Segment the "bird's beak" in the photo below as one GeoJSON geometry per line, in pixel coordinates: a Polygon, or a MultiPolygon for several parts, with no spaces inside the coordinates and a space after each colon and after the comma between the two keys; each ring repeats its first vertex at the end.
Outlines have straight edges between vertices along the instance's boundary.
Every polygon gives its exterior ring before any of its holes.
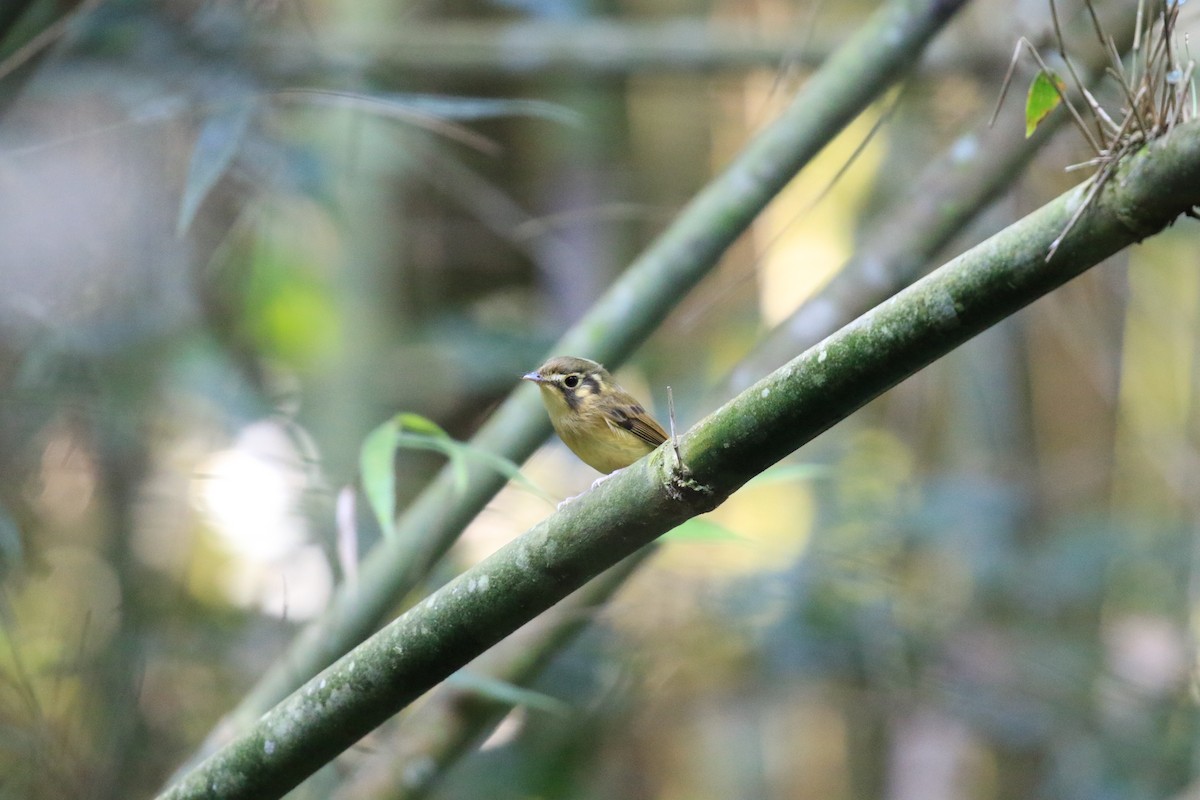
{"type": "Polygon", "coordinates": [[[521,379],[529,381],[539,384],[545,380],[539,372],[534,371],[524,374],[521,379]]]}

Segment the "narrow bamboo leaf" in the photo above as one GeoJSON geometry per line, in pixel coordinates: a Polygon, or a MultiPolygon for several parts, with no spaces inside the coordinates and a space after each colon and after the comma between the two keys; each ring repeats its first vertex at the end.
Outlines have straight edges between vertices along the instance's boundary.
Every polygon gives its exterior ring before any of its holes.
{"type": "Polygon", "coordinates": [[[761,473],[746,483],[751,486],[783,482],[806,481],[827,477],[831,473],[831,469],[826,465],[807,463],[795,463],[791,464],[779,464],[761,473]]]}
{"type": "Polygon", "coordinates": [[[1061,100],[1060,92],[1065,90],[1065,82],[1055,74],[1040,70],[1028,90],[1025,114],[1026,124],[1026,137],[1031,136],[1044,118],[1060,104],[1061,100]]]}
{"type": "Polygon", "coordinates": [[[395,475],[393,462],[399,425],[396,417],[376,427],[364,440],[360,452],[360,469],[363,491],[385,538],[389,538],[395,533],[395,475]]]}
{"type": "Polygon", "coordinates": [[[439,437],[450,441],[451,437],[441,427],[431,420],[418,414],[407,412],[400,412],[394,418],[400,429],[422,434],[439,437]]]}
{"type": "Polygon", "coordinates": [[[460,449],[455,448],[455,443],[447,434],[435,435],[420,433],[401,432],[397,435],[396,444],[400,448],[430,450],[441,453],[447,457],[453,470],[456,488],[460,493],[465,490],[469,479],[469,473],[465,458],[460,449]]]}
{"type": "Polygon", "coordinates": [[[543,101],[518,99],[459,97],[422,94],[376,92],[355,92],[314,88],[284,90],[275,97],[296,97],[306,102],[359,110],[386,118],[410,120],[416,117],[431,117],[447,121],[471,121],[507,117],[535,117],[575,126],[581,124],[582,118],[577,112],[560,105],[543,101]]]}
{"type": "Polygon", "coordinates": [[[455,440],[432,420],[413,413],[402,412],[378,427],[365,438],[360,453],[360,468],[363,490],[385,537],[393,535],[395,528],[395,488],[394,455],[398,448],[433,451],[445,456],[451,464],[457,489],[463,492],[469,479],[468,459],[479,461],[528,491],[552,503],[553,497],[520,472],[520,467],[508,459],[455,440]]]}
{"type": "Polygon", "coordinates": [[[467,670],[460,670],[449,677],[446,683],[457,688],[471,691],[488,699],[510,706],[524,705],[532,709],[543,711],[562,717],[568,716],[572,710],[571,706],[563,701],[549,695],[516,685],[492,676],[467,670]]]}
{"type": "Polygon", "coordinates": [[[406,432],[402,437],[402,446],[434,450],[444,453],[451,461],[455,472],[456,483],[461,490],[469,476],[465,471],[467,458],[478,461],[532,493],[553,503],[553,496],[524,475],[516,463],[503,457],[452,438],[433,421],[412,413],[402,413],[397,417],[401,422],[402,429],[406,432]]]}
{"type": "Polygon", "coordinates": [[[582,118],[578,113],[562,105],[538,100],[460,97],[403,93],[378,93],[365,96],[380,103],[448,119],[467,121],[517,116],[541,118],[569,125],[579,124],[582,118]]]}
{"type": "Polygon", "coordinates": [[[461,452],[465,457],[477,460],[531,493],[551,503],[555,503],[554,497],[520,471],[520,467],[514,462],[499,455],[481,449],[475,448],[466,443],[452,440],[453,446],[461,452]]]}
{"type": "Polygon", "coordinates": [[[681,542],[683,541],[692,542],[745,541],[745,537],[739,535],[721,525],[703,517],[693,517],[661,537],[665,540],[681,542]]]}
{"type": "Polygon", "coordinates": [[[204,200],[231,164],[249,127],[255,109],[251,103],[244,103],[208,118],[203,125],[193,151],[177,221],[176,233],[180,236],[186,233],[204,200]]]}

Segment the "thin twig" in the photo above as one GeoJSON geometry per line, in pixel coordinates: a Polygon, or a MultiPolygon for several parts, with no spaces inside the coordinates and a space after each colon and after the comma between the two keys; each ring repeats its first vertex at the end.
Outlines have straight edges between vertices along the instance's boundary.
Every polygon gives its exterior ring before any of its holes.
{"type": "MultiPolygon", "coordinates": [[[[1101,47],[1104,48],[1107,44],[1104,30],[1099,20],[1093,4],[1090,0],[1085,0],[1085,7],[1093,24],[1093,29],[1097,36],[1101,47]]],[[[1112,37],[1107,37],[1110,42],[1112,37]]]]}
{"type": "Polygon", "coordinates": [[[1007,70],[1002,82],[1001,90],[988,125],[990,128],[994,125],[1006,96],[1011,85],[1012,78],[1018,61],[1022,45],[1027,41],[1022,37],[1018,41],[1014,51],[1007,70]]]}
{"type": "Polygon", "coordinates": [[[1163,33],[1162,37],[1166,61],[1164,68],[1164,74],[1161,120],[1165,120],[1169,117],[1168,108],[1173,106],[1175,94],[1170,88],[1169,77],[1177,68],[1177,58],[1173,45],[1173,33],[1177,21],[1180,4],[1177,2],[1168,4],[1168,9],[1162,16],[1163,33]]]}
{"type": "Polygon", "coordinates": [[[676,466],[678,470],[682,470],[683,463],[676,433],[675,414],[672,389],[668,384],[667,388],[668,408],[669,424],[671,440],[676,459],[676,466]]]}
{"type": "MultiPolygon", "coordinates": [[[[1050,0],[1049,4],[1053,26],[1060,56],[1073,80],[1076,88],[1084,97],[1085,101],[1092,111],[1097,130],[1097,135],[1103,140],[1104,132],[1101,115],[1098,111],[1098,104],[1087,90],[1086,86],[1077,73],[1067,53],[1065,39],[1063,35],[1057,10],[1057,6],[1054,0],[1050,0]]],[[[1063,97],[1065,103],[1065,96],[1060,90],[1059,94],[1063,97]]]]}
{"type": "Polygon", "coordinates": [[[1104,167],[1090,179],[1092,183],[1080,204],[1057,237],[1050,243],[1045,260],[1049,262],[1069,233],[1090,207],[1101,189],[1113,173],[1117,161],[1109,160],[1104,167]]]}
{"type": "MultiPolygon", "coordinates": [[[[1085,86],[1080,86],[1080,90],[1097,119],[1098,122],[1102,122],[1108,126],[1110,134],[1114,134],[1120,127],[1110,116],[1085,86]]],[[[1104,128],[1098,124],[1102,137],[1104,134],[1104,128]]]]}
{"type": "Polygon", "coordinates": [[[1135,28],[1132,49],[1135,57],[1139,49],[1139,42],[1141,38],[1143,25],[1145,0],[1138,0],[1135,22],[1135,28]]]}

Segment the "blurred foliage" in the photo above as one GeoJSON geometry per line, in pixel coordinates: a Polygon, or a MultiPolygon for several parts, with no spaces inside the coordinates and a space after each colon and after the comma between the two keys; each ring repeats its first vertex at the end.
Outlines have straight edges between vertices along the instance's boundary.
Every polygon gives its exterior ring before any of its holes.
{"type": "MultiPolygon", "coordinates": [[[[638,22],[736,19],[764,30],[792,29],[818,53],[864,13],[866,4],[494,3],[423,4],[14,0],[0,5],[0,655],[0,797],[144,797],[159,787],[328,597],[347,545],[336,496],[355,484],[363,438],[399,411],[416,413],[463,439],[633,255],[803,81],[801,47],[789,62],[656,72],[638,58],[590,76],[586,51],[573,71],[540,71],[513,51],[485,72],[475,63],[408,72],[355,37],[466,20],[485,25],[527,20],[638,22]]],[[[673,538],[532,687],[556,712],[525,706],[445,777],[437,796],[512,798],[1182,797],[1197,776],[1194,690],[1200,299],[1195,229],[1185,223],[1043,301],[897,388],[813,444],[794,465],[673,538]]],[[[720,269],[645,345],[620,381],[661,408],[671,384],[683,427],[715,408],[709,387],[842,264],[875,215],[902,199],[912,171],[989,113],[1011,43],[1046,20],[1044,4],[978,1],[938,46],[981,59],[959,70],[944,57],[837,142],[781,198],[720,269]],[[877,119],[884,124],[843,176],[838,174],[877,119]]],[[[970,244],[1069,185],[1079,143],[1068,133],[958,245],[970,244]]],[[[541,498],[509,489],[467,531],[450,572],[549,513],[541,498]]],[[[526,466],[531,479],[557,496],[580,491],[594,476],[553,443],[526,466]]],[[[440,462],[439,454],[402,449],[395,456],[395,502],[411,499],[440,462]]],[[[350,558],[379,536],[361,493],[350,558]]],[[[320,797],[339,776],[333,769],[296,794],[320,797]]],[[[338,763],[343,771],[371,753],[370,741],[338,763]]],[[[1020,109],[996,123],[1023,126],[1020,109]]]]}

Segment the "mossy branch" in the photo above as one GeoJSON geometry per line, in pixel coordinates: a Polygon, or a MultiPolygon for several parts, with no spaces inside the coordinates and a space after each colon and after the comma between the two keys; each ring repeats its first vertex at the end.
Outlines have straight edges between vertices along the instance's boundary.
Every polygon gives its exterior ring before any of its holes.
{"type": "MultiPolygon", "coordinates": [[[[432,793],[449,768],[512,710],[512,705],[448,681],[441,684],[406,715],[393,735],[377,742],[371,753],[341,782],[329,800],[364,800],[387,797],[393,800],[418,800],[432,793]]],[[[521,687],[533,679],[576,634],[592,621],[595,614],[656,549],[648,546],[602,574],[466,666],[466,670],[521,687]]]]}
{"type": "Polygon", "coordinates": [[[1086,186],[1070,191],[951,262],[800,355],[697,424],[679,440],[688,474],[677,473],[671,448],[665,446],[574,501],[420,603],[309,682],[267,714],[255,726],[198,767],[165,794],[165,798],[275,798],[474,657],[590,579],[690,517],[716,506],[745,482],[907,376],[1115,252],[1162,229],[1200,204],[1200,124],[1188,123],[1128,158],[1049,260],[1045,256],[1086,192],[1086,186]]]}

